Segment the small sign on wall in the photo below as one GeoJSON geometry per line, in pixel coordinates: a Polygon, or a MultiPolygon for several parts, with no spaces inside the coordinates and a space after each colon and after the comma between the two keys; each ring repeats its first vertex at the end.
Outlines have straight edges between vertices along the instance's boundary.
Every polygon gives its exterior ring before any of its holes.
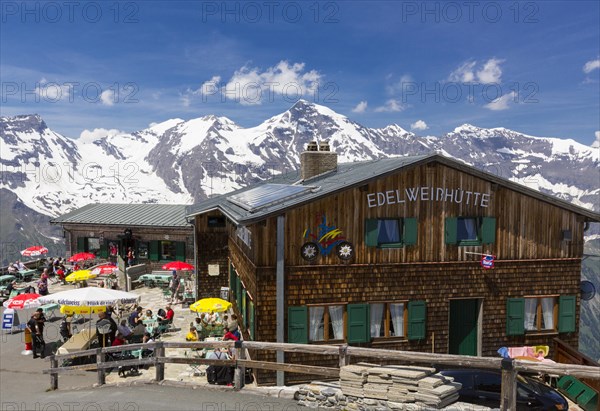
{"type": "Polygon", "coordinates": [[[208,275],[211,276],[219,276],[220,274],[219,264],[209,264],[208,267],[208,275]]]}

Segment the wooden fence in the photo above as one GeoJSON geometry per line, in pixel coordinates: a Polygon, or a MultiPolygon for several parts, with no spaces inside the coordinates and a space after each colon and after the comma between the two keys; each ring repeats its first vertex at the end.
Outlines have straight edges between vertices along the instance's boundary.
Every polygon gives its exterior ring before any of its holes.
{"type": "Polygon", "coordinates": [[[339,356],[339,367],[350,364],[350,357],[386,359],[406,364],[421,364],[495,370],[502,370],[501,410],[512,410],[516,408],[517,373],[522,372],[545,373],[556,375],[566,375],[600,381],[599,367],[553,363],[541,363],[499,358],[440,354],[355,347],[346,345],[318,345],[241,341],[181,342],[159,342],[93,349],[70,354],[54,355],[48,358],[52,367],[44,370],[43,374],[49,374],[51,379],[51,389],[58,390],[58,375],[66,372],[86,370],[97,370],[99,386],[105,384],[106,370],[124,366],[140,366],[151,365],[155,367],[155,381],[164,381],[165,364],[199,364],[235,367],[234,385],[239,391],[244,385],[245,367],[260,369],[317,375],[323,378],[339,378],[340,368],[303,365],[297,364],[254,361],[246,358],[245,354],[246,350],[259,350],[335,355],[339,356]],[[166,357],[165,350],[174,348],[197,349],[236,348],[238,355],[235,360],[220,360],[184,357],[166,357]],[[153,356],[149,358],[140,358],[115,361],[106,361],[106,354],[142,349],[153,350],[153,356]],[[96,362],[80,365],[60,366],[58,362],[95,355],[96,362]]]}

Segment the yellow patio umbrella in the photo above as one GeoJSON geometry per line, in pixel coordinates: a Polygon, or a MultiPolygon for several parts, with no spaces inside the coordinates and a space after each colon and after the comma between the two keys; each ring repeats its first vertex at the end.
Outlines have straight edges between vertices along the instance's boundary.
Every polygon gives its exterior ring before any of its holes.
{"type": "Polygon", "coordinates": [[[61,305],[60,310],[60,314],[74,315],[72,314],[81,315],[88,315],[106,311],[106,306],[77,306],[61,305]]]}
{"type": "Polygon", "coordinates": [[[96,274],[92,274],[90,270],[78,270],[66,276],[65,281],[70,282],[86,281],[90,279],[96,278],[97,276],[96,274]]]}
{"type": "Polygon", "coordinates": [[[190,305],[190,310],[194,312],[224,312],[230,309],[232,305],[231,303],[225,300],[218,298],[207,298],[197,301],[190,305]]]}

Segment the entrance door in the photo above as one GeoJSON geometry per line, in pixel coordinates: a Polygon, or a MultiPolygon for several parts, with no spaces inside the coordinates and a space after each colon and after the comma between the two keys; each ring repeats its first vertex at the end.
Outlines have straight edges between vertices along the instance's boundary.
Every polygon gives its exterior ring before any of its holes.
{"type": "Polygon", "coordinates": [[[478,356],[478,331],[479,301],[476,299],[462,299],[458,300],[450,300],[449,338],[449,354],[469,355],[478,356]]]}

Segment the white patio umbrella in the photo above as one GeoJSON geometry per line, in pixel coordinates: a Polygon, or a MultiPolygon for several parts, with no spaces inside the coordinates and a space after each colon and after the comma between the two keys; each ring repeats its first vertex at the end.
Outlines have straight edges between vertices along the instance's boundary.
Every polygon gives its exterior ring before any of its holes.
{"type": "Polygon", "coordinates": [[[139,295],[133,293],[117,290],[94,287],[83,288],[68,290],[44,296],[39,298],[39,303],[43,305],[51,303],[72,306],[102,306],[122,304],[131,304],[138,303],[140,299],[139,295]]]}

